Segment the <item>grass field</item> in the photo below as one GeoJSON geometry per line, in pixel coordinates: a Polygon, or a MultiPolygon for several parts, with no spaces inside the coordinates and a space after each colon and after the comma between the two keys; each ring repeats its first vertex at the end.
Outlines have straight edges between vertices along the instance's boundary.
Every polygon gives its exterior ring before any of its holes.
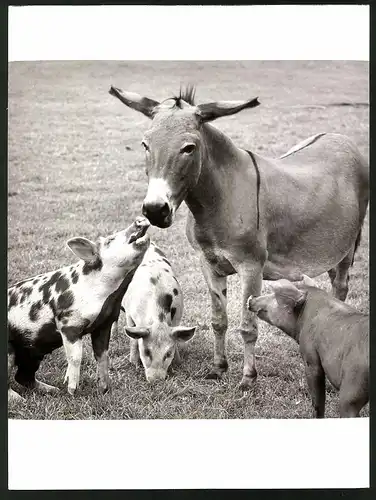
{"type": "MultiPolygon", "coordinates": [[[[350,135],[368,160],[369,130],[369,110],[367,106],[304,107],[346,102],[368,103],[368,64],[359,62],[166,62],[15,62],[9,65],[8,284],[74,262],[75,258],[65,244],[68,238],[81,235],[92,239],[124,228],[139,214],[147,183],[143,165],[144,155],[140,142],[149,120],[126,107],[107,93],[111,84],[161,100],[176,93],[181,83],[197,83],[197,100],[240,99],[258,96],[262,106],[219,121],[215,125],[229,135],[237,145],[271,156],[281,155],[300,140],[319,132],[330,131],[350,135]]],[[[184,324],[198,325],[195,337],[182,350],[183,363],[165,383],[152,387],[145,381],[143,370],[129,365],[129,342],[122,330],[124,318],[120,321],[119,333],[110,343],[110,353],[113,363],[110,392],[101,396],[96,389],[95,364],[89,337],[85,338],[81,383],[75,398],[69,398],[62,384],[66,365],[63,349],[59,349],[44,360],[39,371],[39,379],[64,389],[59,395],[49,396],[26,392],[26,403],[10,405],[9,418],[35,419],[272,418],[307,418],[312,416],[311,405],[297,344],[281,332],[259,321],[259,341],[256,346],[258,381],[254,393],[243,396],[238,387],[242,375],[243,353],[242,340],[233,333],[239,321],[240,307],[239,279],[235,276],[229,279],[228,301],[229,327],[227,346],[230,369],[221,382],[211,381],[204,378],[212,363],[212,341],[209,295],[199,268],[197,255],[191,250],[185,235],[185,219],[187,207],[180,207],[174,226],[166,230],[151,228],[150,235],[167,254],[181,284],[185,300],[184,324]]],[[[368,313],[368,275],[369,249],[367,216],[362,241],[351,273],[350,290],[347,301],[368,313]]],[[[328,386],[326,416],[337,417],[338,395],[328,386]]],[[[316,280],[325,288],[330,284],[327,275],[316,280]]],[[[368,406],[361,414],[368,415],[368,406]]]]}

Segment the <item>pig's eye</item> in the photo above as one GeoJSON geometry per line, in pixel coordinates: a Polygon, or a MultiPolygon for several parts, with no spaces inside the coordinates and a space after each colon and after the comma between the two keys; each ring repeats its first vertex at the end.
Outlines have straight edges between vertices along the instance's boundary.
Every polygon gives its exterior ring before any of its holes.
{"type": "Polygon", "coordinates": [[[110,243],[114,240],[115,237],[111,236],[113,237],[109,237],[107,238],[103,241],[103,245],[106,247],[108,247],[110,243]]]}
{"type": "Polygon", "coordinates": [[[141,142],[141,143],[144,148],[146,152],[150,152],[149,145],[144,141],[141,142]]]}
{"type": "Polygon", "coordinates": [[[171,357],[173,354],[172,350],[169,350],[169,352],[168,350],[164,356],[164,360],[165,360],[171,357]]]}
{"type": "Polygon", "coordinates": [[[144,352],[145,356],[151,359],[152,357],[152,355],[150,349],[146,348],[145,347],[144,352]]]}

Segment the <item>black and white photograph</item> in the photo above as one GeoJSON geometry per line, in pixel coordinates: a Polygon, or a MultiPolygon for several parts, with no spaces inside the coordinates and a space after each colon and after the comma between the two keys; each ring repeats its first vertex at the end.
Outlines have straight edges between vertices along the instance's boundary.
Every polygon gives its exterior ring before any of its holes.
{"type": "MultiPolygon", "coordinates": [[[[264,420],[330,420],[333,427],[344,419],[369,420],[369,54],[363,59],[278,58],[234,57],[230,59],[129,58],[129,46],[122,58],[8,60],[8,417],[10,421],[109,421],[232,420],[240,423],[264,420]]],[[[24,10],[38,7],[13,7],[14,17],[24,10]]]]}

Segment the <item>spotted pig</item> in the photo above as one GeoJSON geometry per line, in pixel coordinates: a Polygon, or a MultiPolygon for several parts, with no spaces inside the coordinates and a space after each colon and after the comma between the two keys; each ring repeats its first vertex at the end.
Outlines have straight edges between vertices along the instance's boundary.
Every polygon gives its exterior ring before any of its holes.
{"type": "Polygon", "coordinates": [[[324,417],[325,407],[325,376],[339,392],[340,405],[339,412],[341,417],[356,417],[369,400],[369,316],[358,311],[349,305],[337,299],[315,286],[310,278],[305,277],[302,283],[292,283],[286,280],[281,280],[275,283],[273,293],[249,298],[247,305],[250,310],[256,313],[259,318],[281,329],[298,342],[305,366],[306,376],[317,419],[324,417]]]}
{"type": "Polygon", "coordinates": [[[97,371],[100,389],[105,392],[109,384],[108,367],[108,349],[111,326],[118,317],[122,300],[136,269],[141,262],[150,242],[146,232],[150,224],[145,218],[140,217],[126,229],[105,238],[101,238],[95,243],[85,238],[78,237],[68,240],[67,245],[80,260],[75,264],[19,282],[8,289],[8,398],[21,397],[10,388],[10,375],[13,365],[16,369],[15,381],[23,386],[40,389],[44,392],[56,392],[57,388],[46,384],[36,379],[35,375],[44,356],[60,346],[64,346],[68,365],[64,381],[68,383],[68,392],[73,395],[79,383],[83,335],[90,333],[94,353],[97,363],[97,371]]]}
{"type": "Polygon", "coordinates": [[[138,268],[123,300],[123,306],[126,312],[126,333],[131,339],[130,361],[137,366],[141,358],[147,380],[152,383],[158,380],[164,380],[172,361],[177,364],[181,363],[178,344],[190,340],[195,332],[195,327],[178,326],[183,313],[183,297],[181,289],[170,264],[163,252],[152,241],[141,264],[138,268]]]}

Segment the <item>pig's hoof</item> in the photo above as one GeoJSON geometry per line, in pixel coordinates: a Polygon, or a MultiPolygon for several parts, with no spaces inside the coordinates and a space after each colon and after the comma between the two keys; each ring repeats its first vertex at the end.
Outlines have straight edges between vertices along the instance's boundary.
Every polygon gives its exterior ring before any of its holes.
{"type": "Polygon", "coordinates": [[[69,387],[68,385],[68,393],[72,396],[74,396],[76,391],[76,387],[69,387]]]}
{"type": "Polygon", "coordinates": [[[22,402],[22,403],[26,402],[26,399],[24,398],[19,394],[13,390],[9,388],[8,393],[8,403],[11,402],[15,403],[16,402],[22,402]]]}
{"type": "Polygon", "coordinates": [[[108,384],[103,384],[99,386],[99,391],[100,389],[101,394],[106,394],[104,393],[108,392],[109,386],[108,384]]]}
{"type": "Polygon", "coordinates": [[[181,358],[176,359],[174,358],[170,366],[170,367],[175,368],[180,367],[182,363],[181,358]]]}
{"type": "Polygon", "coordinates": [[[42,393],[51,394],[55,393],[60,392],[59,388],[56,387],[45,383],[35,379],[35,381],[34,388],[42,393]]]}
{"type": "Polygon", "coordinates": [[[60,390],[58,387],[57,387],[46,384],[39,383],[41,384],[36,388],[40,391],[49,394],[55,394],[61,391],[60,390]]]}

